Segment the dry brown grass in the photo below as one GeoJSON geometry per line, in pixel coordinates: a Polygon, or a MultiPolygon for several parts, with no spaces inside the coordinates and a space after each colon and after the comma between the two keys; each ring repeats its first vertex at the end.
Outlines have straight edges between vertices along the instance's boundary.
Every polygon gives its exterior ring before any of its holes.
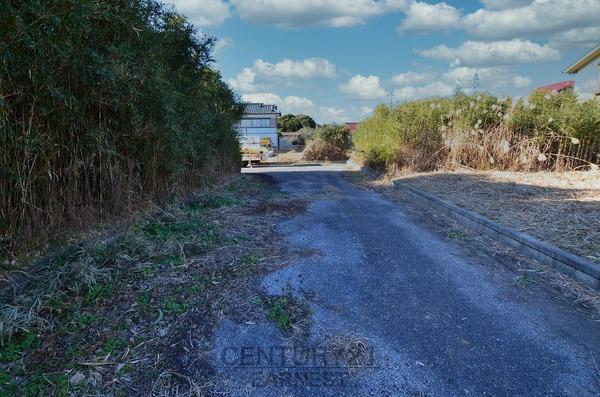
{"type": "Polygon", "coordinates": [[[303,151],[299,151],[291,150],[290,151],[284,152],[279,153],[275,159],[279,162],[288,162],[292,163],[301,162],[303,158],[303,151]]]}
{"type": "Polygon", "coordinates": [[[530,234],[594,261],[600,262],[600,172],[538,172],[532,173],[501,171],[484,171],[460,170],[420,173],[402,172],[389,178],[433,194],[443,199],[479,213],[505,225],[530,234]]]}
{"type": "Polygon", "coordinates": [[[303,159],[310,161],[317,161],[321,160],[326,161],[335,161],[346,160],[348,157],[345,150],[332,144],[319,139],[316,139],[311,141],[307,144],[303,154],[303,159]]]}
{"type": "Polygon", "coordinates": [[[0,298],[3,307],[14,310],[18,317],[0,311],[3,334],[14,334],[0,343],[0,372],[8,377],[7,384],[17,395],[27,388],[40,387],[46,395],[55,395],[65,391],[77,395],[205,395],[218,386],[215,373],[210,364],[211,342],[214,328],[225,315],[237,321],[264,321],[269,309],[255,278],[285,265],[289,260],[281,248],[275,228],[277,220],[303,210],[303,204],[291,201],[280,193],[268,177],[246,175],[236,178],[214,190],[191,195],[183,202],[173,203],[142,215],[122,234],[116,236],[111,251],[103,244],[89,246],[81,242],[76,248],[85,247],[67,255],[55,255],[45,277],[26,276],[28,283],[17,283],[1,291],[0,298]],[[69,385],[68,381],[76,373],[79,383],[69,385]]]}
{"type": "Polygon", "coordinates": [[[355,371],[368,368],[373,365],[373,347],[371,342],[365,338],[351,333],[345,334],[335,335],[326,341],[327,350],[330,356],[337,362],[346,366],[350,369],[355,371]]]}

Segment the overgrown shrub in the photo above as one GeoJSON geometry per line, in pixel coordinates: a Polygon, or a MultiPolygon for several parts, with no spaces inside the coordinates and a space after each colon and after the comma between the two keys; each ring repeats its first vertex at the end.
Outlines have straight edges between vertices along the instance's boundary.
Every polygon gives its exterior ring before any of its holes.
{"type": "Polygon", "coordinates": [[[299,132],[299,136],[298,137],[293,143],[294,144],[300,145],[304,145],[308,142],[313,139],[316,131],[314,128],[306,127],[304,127],[297,132],[299,132]]]}
{"type": "Polygon", "coordinates": [[[311,161],[332,161],[345,160],[348,158],[345,150],[343,150],[336,146],[330,143],[324,141],[320,139],[316,139],[308,142],[303,153],[303,159],[311,161]]]}
{"type": "Polygon", "coordinates": [[[313,161],[317,160],[334,161],[347,159],[347,152],[351,145],[350,133],[347,127],[336,125],[326,125],[316,129],[311,140],[309,140],[303,154],[304,159],[313,161]]]}
{"type": "Polygon", "coordinates": [[[183,17],[155,0],[137,0],[122,2],[102,2],[83,0],[45,2],[23,0],[3,2],[0,8],[0,174],[0,233],[5,252],[28,247],[27,241],[43,242],[45,238],[75,225],[109,218],[137,205],[141,198],[159,199],[196,186],[212,174],[226,172],[237,167],[240,162],[239,146],[233,126],[244,112],[236,97],[211,66],[214,37],[201,33],[183,17]]]}
{"type": "Polygon", "coordinates": [[[346,126],[336,125],[326,125],[316,129],[315,134],[315,138],[319,139],[336,147],[340,149],[345,151],[350,148],[351,144],[350,132],[346,126]]]}
{"type": "Polygon", "coordinates": [[[298,131],[303,128],[309,128],[313,129],[316,128],[316,123],[310,116],[302,114],[295,115],[291,114],[285,114],[277,119],[278,128],[283,132],[294,132],[298,131]]]}
{"type": "Polygon", "coordinates": [[[368,164],[380,168],[410,167],[420,171],[460,165],[481,169],[491,168],[521,170],[596,167],[600,150],[600,102],[593,100],[581,103],[573,93],[537,93],[533,94],[527,101],[521,100],[513,106],[511,99],[482,94],[469,95],[460,94],[447,99],[433,98],[402,103],[393,108],[383,105],[378,106],[371,117],[361,123],[353,138],[355,148],[363,153],[368,164]]]}

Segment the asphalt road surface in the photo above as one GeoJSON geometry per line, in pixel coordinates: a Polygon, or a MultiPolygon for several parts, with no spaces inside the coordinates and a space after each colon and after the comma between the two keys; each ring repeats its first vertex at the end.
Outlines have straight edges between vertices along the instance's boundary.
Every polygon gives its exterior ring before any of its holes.
{"type": "Polygon", "coordinates": [[[232,395],[365,396],[405,395],[526,396],[600,396],[600,381],[596,363],[600,364],[600,323],[575,308],[557,293],[546,290],[532,292],[494,275],[459,248],[412,219],[401,206],[376,193],[355,187],[343,175],[344,165],[327,166],[254,168],[246,172],[268,172],[291,197],[308,199],[310,203],[305,212],[280,224],[279,230],[290,252],[311,253],[299,256],[288,266],[264,278],[261,285],[271,294],[291,293],[306,302],[312,310],[310,333],[303,341],[290,341],[271,323],[241,324],[225,320],[215,338],[214,364],[225,379],[232,395]],[[340,363],[319,355],[341,338],[348,345],[347,361],[340,363]]]}

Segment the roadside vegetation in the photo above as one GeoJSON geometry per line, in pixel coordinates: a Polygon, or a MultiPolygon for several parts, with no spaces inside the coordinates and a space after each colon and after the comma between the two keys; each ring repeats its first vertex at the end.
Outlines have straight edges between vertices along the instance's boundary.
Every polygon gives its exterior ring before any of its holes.
{"type": "Polygon", "coordinates": [[[280,117],[279,117],[277,121],[278,127],[281,132],[296,132],[304,128],[314,129],[317,125],[316,123],[310,116],[302,114],[295,115],[291,114],[286,114],[280,117]]]}
{"type": "Polygon", "coordinates": [[[460,93],[448,99],[433,98],[402,103],[394,107],[383,105],[378,106],[372,116],[361,123],[353,138],[355,149],[361,153],[368,165],[390,171],[405,168],[421,171],[465,166],[470,168],[533,171],[538,170],[597,169],[600,151],[600,102],[593,100],[580,102],[575,93],[551,93],[537,92],[525,99],[520,99],[514,104],[510,98],[500,98],[487,94],[464,95],[460,93]]]}
{"type": "Polygon", "coordinates": [[[317,160],[329,161],[346,160],[348,157],[348,152],[351,146],[351,140],[349,131],[346,126],[334,125],[327,125],[319,127],[312,132],[306,131],[304,132],[307,139],[306,147],[303,154],[303,159],[311,161],[319,161],[317,160]]]}
{"type": "MultiPolygon", "coordinates": [[[[5,266],[15,267],[20,255],[58,243],[62,237],[99,222],[111,221],[140,207],[140,202],[161,201],[192,190],[213,177],[227,173],[240,166],[240,150],[233,126],[242,115],[243,110],[236,97],[211,66],[215,38],[200,32],[183,17],[155,0],[120,2],[42,2],[26,0],[17,2],[4,2],[0,10],[0,40],[2,44],[2,60],[0,66],[0,261],[5,266]]],[[[91,266],[90,253],[72,252],[60,261],[91,266]]]]}
{"type": "Polygon", "coordinates": [[[600,175],[595,172],[528,172],[457,170],[456,171],[412,172],[398,173],[393,176],[395,183],[413,187],[476,212],[503,224],[563,248],[587,259],[600,263],[600,175]]]}
{"type": "Polygon", "coordinates": [[[277,242],[276,220],[303,210],[303,203],[287,199],[267,177],[246,175],[234,177],[217,188],[188,196],[186,200],[172,203],[138,215],[134,221],[113,230],[99,231],[94,238],[74,243],[41,259],[30,276],[18,271],[7,274],[4,280],[10,282],[1,290],[0,333],[0,396],[91,395],[205,395],[222,388],[211,365],[210,351],[214,329],[224,316],[242,322],[271,321],[288,334],[301,329],[309,314],[290,297],[265,296],[255,278],[275,270],[287,262],[277,242]]]}

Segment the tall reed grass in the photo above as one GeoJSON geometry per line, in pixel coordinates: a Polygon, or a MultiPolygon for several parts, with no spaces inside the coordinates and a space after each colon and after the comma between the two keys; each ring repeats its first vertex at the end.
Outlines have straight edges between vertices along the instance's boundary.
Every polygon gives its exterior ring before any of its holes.
{"type": "Polygon", "coordinates": [[[367,163],[374,167],[392,169],[408,167],[418,170],[431,170],[459,166],[465,166],[477,169],[532,170],[545,169],[549,170],[591,168],[597,169],[600,155],[600,102],[595,100],[580,102],[574,92],[552,93],[535,92],[528,99],[520,99],[515,103],[509,98],[499,98],[488,94],[458,95],[447,99],[433,98],[402,103],[394,107],[379,105],[371,117],[361,123],[353,138],[355,148],[365,156],[367,163]]]}
{"type": "Polygon", "coordinates": [[[211,65],[215,38],[201,33],[182,16],[154,0],[112,1],[77,0],[46,2],[23,0],[2,2],[0,11],[0,257],[14,255],[41,244],[49,237],[60,235],[76,226],[107,219],[137,207],[142,198],[160,199],[194,187],[211,175],[226,172],[239,166],[240,158],[238,142],[233,126],[244,112],[238,100],[211,65]]]}

